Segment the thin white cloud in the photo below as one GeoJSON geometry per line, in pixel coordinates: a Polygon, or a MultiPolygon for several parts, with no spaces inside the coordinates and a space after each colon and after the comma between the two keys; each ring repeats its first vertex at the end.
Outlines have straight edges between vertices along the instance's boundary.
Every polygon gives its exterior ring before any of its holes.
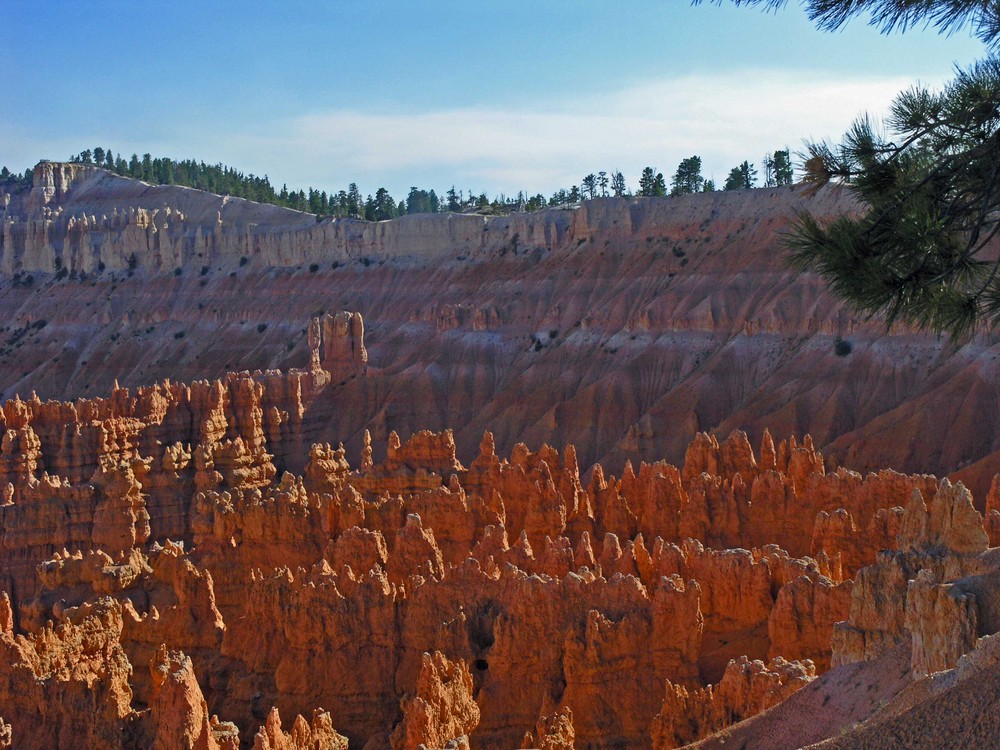
{"type": "Polygon", "coordinates": [[[287,129],[279,148],[287,164],[296,152],[307,156],[314,169],[303,168],[304,181],[316,183],[319,172],[363,176],[376,175],[400,185],[426,184],[422,175],[452,174],[451,182],[511,193],[523,187],[544,192],[578,182],[589,171],[621,169],[633,184],[643,165],[655,165],[668,176],[682,158],[694,154],[702,156],[705,173],[720,179],[741,160],[759,161],[762,155],[786,145],[796,150],[806,138],[838,138],[856,116],[865,111],[881,114],[896,94],[913,83],[909,79],[879,77],[839,80],[814,74],[767,71],[750,71],[720,76],[692,76],[651,81],[597,98],[564,99],[516,108],[463,108],[402,115],[343,110],[308,114],[284,123],[287,129]]]}
{"type": "MultiPolygon", "coordinates": [[[[400,197],[411,184],[441,190],[455,186],[511,195],[521,189],[545,193],[577,183],[587,172],[622,170],[633,189],[643,166],[655,166],[669,178],[681,159],[696,153],[703,158],[703,173],[721,182],[732,167],[746,159],[758,163],[763,155],[786,145],[797,151],[805,139],[837,139],[861,112],[883,114],[894,96],[914,82],[900,77],[840,78],[821,73],[756,70],[724,74],[659,78],[598,96],[558,96],[513,107],[466,107],[402,114],[344,109],[266,119],[249,127],[233,126],[226,132],[178,131],[174,141],[155,144],[159,153],[176,156],[197,155],[207,161],[221,161],[295,187],[340,189],[353,179],[366,193],[383,184],[400,197]]],[[[37,145],[34,158],[51,154],[44,141],[22,136],[18,151],[37,145]]],[[[140,152],[154,150],[137,142],[140,152]]]]}

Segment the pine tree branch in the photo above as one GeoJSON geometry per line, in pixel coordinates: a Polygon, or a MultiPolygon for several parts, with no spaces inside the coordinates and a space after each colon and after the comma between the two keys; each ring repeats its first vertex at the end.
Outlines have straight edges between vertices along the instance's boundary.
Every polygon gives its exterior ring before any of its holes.
{"type": "MultiPolygon", "coordinates": [[[[943,33],[951,34],[969,26],[979,39],[988,45],[996,45],[1000,39],[1000,10],[995,0],[800,0],[810,18],[821,30],[832,31],[839,29],[854,17],[867,13],[869,17],[868,24],[878,28],[883,33],[906,30],[922,25],[933,26],[943,33]]],[[[729,0],[736,6],[761,6],[767,11],[775,11],[786,5],[788,0],[729,0]]],[[[692,4],[699,5],[704,0],[692,0],[692,4]]],[[[723,0],[710,0],[714,4],[722,4],[723,0]]]]}

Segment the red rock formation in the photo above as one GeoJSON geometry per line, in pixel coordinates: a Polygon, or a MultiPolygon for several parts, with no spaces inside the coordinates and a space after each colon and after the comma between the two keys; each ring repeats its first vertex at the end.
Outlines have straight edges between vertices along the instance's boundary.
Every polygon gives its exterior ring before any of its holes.
{"type": "Polygon", "coordinates": [[[468,737],[479,723],[480,711],[473,699],[473,679],[467,665],[461,662],[451,662],[439,652],[423,655],[420,673],[414,694],[403,699],[402,707],[403,718],[390,737],[392,750],[442,749],[446,747],[468,748],[468,737]]]}
{"type": "Polygon", "coordinates": [[[767,663],[742,657],[730,662],[719,684],[691,692],[683,687],[667,682],[666,693],[660,713],[655,717],[651,730],[653,750],[667,750],[685,745],[762,712],[784,700],[815,678],[815,668],[811,661],[789,662],[779,656],[767,663]]]}
{"type": "Polygon", "coordinates": [[[9,597],[6,592],[0,592],[0,633],[7,634],[13,634],[14,630],[14,615],[9,597]]]}
{"type": "MultiPolygon", "coordinates": [[[[735,428],[747,430],[756,442],[768,425],[781,436],[805,429],[842,464],[864,471],[886,465],[944,473],[960,469],[979,498],[998,467],[996,432],[976,419],[990,410],[996,337],[987,336],[951,351],[934,337],[860,320],[826,292],[818,278],[784,268],[777,235],[802,208],[823,219],[854,207],[850,195],[833,189],[811,196],[790,188],[648,199],[587,200],[575,211],[555,210],[500,217],[426,215],[379,223],[333,220],[174,186],[151,186],[84,165],[42,163],[31,192],[10,194],[2,203],[0,306],[7,322],[0,338],[0,388],[8,395],[72,398],[109,391],[115,378],[130,388],[174,378],[188,383],[237,368],[307,367],[327,361],[334,376],[320,402],[303,414],[309,436],[293,452],[301,461],[310,443],[343,441],[351,456],[360,451],[365,428],[377,438],[453,426],[460,456],[471,456],[484,429],[492,428],[505,455],[521,440],[531,445],[575,443],[582,466],[666,458],[679,465],[695,431],[712,425],[718,440],[735,428]],[[376,333],[366,345],[372,366],[364,367],[359,319],[336,321],[343,307],[360,310],[376,333]],[[854,343],[852,354],[836,358],[832,344],[838,335],[854,343]],[[321,310],[323,321],[312,334],[302,323],[321,310]],[[346,326],[351,335],[323,337],[346,326]]],[[[279,407],[264,409],[265,430],[281,431],[290,427],[279,407]]],[[[67,448],[96,439],[93,430],[63,435],[67,448]]],[[[774,469],[778,448],[757,460],[758,473],[774,469]]]]}
{"type": "Polygon", "coordinates": [[[991,547],[1000,546],[1000,473],[993,477],[993,478],[986,501],[985,524],[989,539],[989,543],[991,547]]]}
{"type": "Polygon", "coordinates": [[[937,583],[933,571],[924,568],[907,585],[905,626],[910,631],[912,647],[911,669],[914,677],[918,678],[954,667],[960,657],[974,648],[979,631],[978,612],[975,594],[963,591],[961,586],[937,583]]]}
{"type": "Polygon", "coordinates": [[[253,750],[348,750],[348,740],[333,729],[329,713],[318,709],[313,714],[312,722],[307,722],[301,714],[297,716],[290,733],[286,734],[281,730],[281,721],[278,711],[275,707],[269,714],[265,723],[254,738],[253,750]]]}
{"type": "Polygon", "coordinates": [[[368,362],[368,356],[364,343],[364,324],[361,316],[358,312],[343,311],[334,315],[326,314],[321,318],[321,328],[319,365],[324,370],[331,372],[334,379],[360,373],[368,362]]]}
{"type": "Polygon", "coordinates": [[[971,667],[981,642],[1000,629],[996,565],[985,545],[1000,538],[1000,489],[986,497],[986,528],[963,485],[887,471],[863,475],[835,465],[960,471],[985,489],[1000,443],[980,418],[994,403],[993,337],[985,336],[952,353],[931,338],[857,321],[807,275],[795,277],[779,265],[774,232],[805,204],[822,218],[851,205],[828,190],[810,201],[791,189],[652,200],[587,202],[577,210],[507,217],[431,216],[377,224],[328,220],[186,190],[145,186],[87,166],[39,164],[33,191],[3,198],[0,303],[8,321],[0,347],[0,386],[15,396],[0,409],[0,708],[0,747],[223,747],[296,748],[437,745],[580,747],[673,745],[763,710],[832,664],[860,673],[905,650],[912,676],[971,667]],[[50,395],[108,392],[107,398],[44,403],[32,390],[50,395]],[[773,441],[767,423],[784,435],[808,425],[817,439],[773,441]],[[835,358],[830,341],[846,334],[856,344],[850,357],[835,358]],[[366,344],[360,313],[324,311],[363,304],[372,335],[366,344]],[[259,369],[206,382],[238,362],[259,369]],[[297,720],[284,733],[278,711],[297,720]]]}
{"type": "MultiPolygon", "coordinates": [[[[87,721],[165,747],[256,743],[262,748],[354,744],[376,747],[468,742],[479,747],[511,747],[526,739],[546,747],[647,747],[656,715],[664,737],[691,738],[758,710],[785,692],[781,658],[798,658],[818,671],[853,658],[875,658],[892,644],[912,643],[914,673],[948,668],[993,626],[988,565],[979,560],[988,540],[965,488],[924,476],[829,471],[810,440],[764,441],[758,459],[744,434],[696,438],[683,472],[664,462],[627,464],[619,479],[595,465],[585,488],[574,449],[516,447],[508,458],[500,457],[488,432],[468,469],[458,459],[454,434],[425,432],[367,442],[358,471],[351,468],[342,447],[302,445],[301,412],[331,374],[318,368],[310,372],[239,374],[212,383],[170,384],[73,404],[8,401],[2,418],[23,439],[9,444],[4,478],[9,486],[0,509],[0,627],[8,664],[32,664],[30,701],[53,689],[60,710],[80,721],[72,680],[55,683],[26,644],[64,640],[69,654],[81,629],[103,627],[111,633],[94,653],[121,665],[121,677],[93,676],[119,708],[87,721]],[[286,735],[273,709],[298,718],[286,735]],[[875,556],[897,536],[903,551],[875,556]],[[664,712],[664,686],[669,702],[684,714],[664,712]]],[[[15,737],[33,726],[20,697],[3,714],[15,737]]]]}
{"type": "Polygon", "coordinates": [[[11,729],[12,745],[20,750],[42,750],[56,747],[79,748],[126,748],[123,730],[135,721],[136,717],[130,706],[132,696],[128,681],[132,668],[117,639],[123,627],[120,607],[97,603],[73,612],[70,619],[56,627],[47,627],[27,637],[0,632],[0,663],[4,666],[0,683],[0,703],[11,729]]]}
{"type": "Polygon", "coordinates": [[[534,734],[527,733],[520,747],[541,750],[575,750],[575,734],[572,711],[568,708],[564,708],[540,718],[534,734]]]}
{"type": "Polygon", "coordinates": [[[310,450],[309,459],[304,471],[304,481],[307,489],[318,494],[325,493],[335,493],[343,487],[346,476],[350,471],[350,466],[346,458],[343,443],[333,450],[329,444],[314,444],[310,450]]]}
{"type": "Polygon", "coordinates": [[[439,434],[423,431],[416,433],[403,445],[395,432],[389,433],[386,460],[381,464],[373,466],[351,482],[359,491],[371,493],[385,492],[394,493],[413,492],[439,488],[452,474],[466,471],[456,457],[454,438],[450,429],[439,434]]]}
{"type": "Polygon", "coordinates": [[[151,706],[152,722],[155,727],[155,733],[152,745],[153,750],[238,750],[239,744],[236,726],[229,724],[220,724],[215,717],[211,717],[196,678],[191,660],[181,652],[169,652],[161,645],[149,667],[152,674],[153,694],[151,706]]]}
{"type": "Polygon", "coordinates": [[[975,592],[980,584],[973,577],[965,587],[959,580],[979,571],[982,565],[979,556],[987,549],[988,541],[981,514],[973,508],[971,495],[961,483],[954,485],[943,478],[928,508],[919,490],[915,489],[901,520],[897,543],[901,551],[880,553],[877,563],[859,571],[853,590],[849,618],[836,626],[833,642],[833,665],[875,659],[887,650],[903,642],[911,643],[911,671],[917,677],[955,666],[959,657],[972,649],[981,630],[975,592]]]}

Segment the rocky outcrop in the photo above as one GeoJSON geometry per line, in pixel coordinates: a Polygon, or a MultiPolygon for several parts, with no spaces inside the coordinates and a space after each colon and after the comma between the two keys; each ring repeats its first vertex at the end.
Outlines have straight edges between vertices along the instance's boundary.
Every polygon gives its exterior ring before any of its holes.
{"type": "Polygon", "coordinates": [[[392,750],[435,750],[448,748],[468,748],[468,737],[479,723],[480,711],[473,698],[473,679],[468,666],[460,662],[450,662],[439,652],[423,655],[420,673],[414,694],[403,699],[402,705],[403,717],[390,739],[392,750]]]}
{"type": "Polygon", "coordinates": [[[132,668],[118,641],[123,625],[121,608],[101,601],[68,613],[64,622],[26,636],[0,633],[0,662],[3,666],[3,676],[0,680],[0,700],[13,744],[19,750],[39,750],[57,747],[96,749],[101,748],[123,749],[127,747],[128,730],[136,718],[130,704],[132,697],[129,681],[132,668]]]}
{"type": "Polygon", "coordinates": [[[984,528],[982,515],[973,506],[971,493],[960,483],[954,486],[945,478],[934,495],[929,508],[925,505],[919,490],[914,492],[904,514],[897,540],[897,547],[904,550],[926,550],[941,549],[961,555],[977,554],[988,548],[989,540],[984,528]]]}
{"type": "MultiPolygon", "coordinates": [[[[29,688],[3,709],[15,737],[34,726],[29,707],[51,690],[56,712],[150,747],[386,747],[511,747],[529,742],[546,747],[648,747],[653,726],[662,743],[686,742],[763,710],[832,665],[877,656],[895,644],[910,646],[914,675],[946,668],[999,625],[981,518],[962,484],[883,471],[864,477],[844,469],[830,470],[810,439],[764,440],[757,453],[739,431],[720,441],[704,433],[694,440],[683,469],[662,461],[626,463],[619,479],[597,464],[583,481],[575,448],[517,446],[503,458],[490,432],[482,436],[477,457],[464,465],[452,431],[366,437],[355,469],[342,446],[316,442],[294,457],[304,438],[300,414],[331,382],[333,366],[360,373],[366,363],[350,340],[352,316],[346,316],[343,354],[326,358],[321,324],[310,371],[235,374],[211,383],[169,384],[71,404],[14,400],[2,410],[5,424],[20,437],[6,443],[6,502],[0,506],[0,628],[7,661],[29,688]],[[106,702],[80,709],[73,682],[37,655],[91,648],[74,673],[106,702]],[[81,639],[99,628],[108,632],[96,646],[81,639]],[[103,659],[119,665],[113,674],[96,666],[103,659]],[[286,733],[278,716],[298,716],[286,733]],[[898,552],[878,552],[894,536],[898,552]]],[[[86,748],[86,733],[76,744],[46,729],[42,740],[86,748]]]]}
{"type": "Polygon", "coordinates": [[[907,585],[905,624],[911,635],[912,651],[911,669],[914,677],[919,678],[954,667],[961,656],[973,650],[979,633],[978,612],[974,593],[963,591],[960,585],[937,583],[933,572],[924,568],[907,585]]]}
{"type": "MultiPolygon", "coordinates": [[[[86,166],[40,164],[34,189],[2,201],[0,385],[9,395],[0,416],[0,747],[344,749],[434,747],[649,748],[694,740],[812,689],[814,683],[907,663],[912,677],[958,671],[1000,627],[998,560],[986,545],[1000,533],[1000,489],[988,494],[985,525],[964,484],[887,470],[855,472],[888,464],[961,471],[983,488],[995,442],[978,415],[992,412],[992,337],[953,351],[910,332],[884,334],[831,301],[811,276],[793,277],[780,263],[773,236],[807,200],[795,190],[753,191],[662,200],[605,200],[521,217],[429,216],[376,224],[330,220],[174,187],[145,186],[86,166]],[[72,401],[42,401],[42,394],[106,394],[72,401]],[[850,356],[831,350],[836,335],[854,342],[850,356]]],[[[822,218],[850,204],[826,191],[807,204],[822,218]]]]}
{"type": "Polygon", "coordinates": [[[768,617],[769,657],[776,658],[780,656],[791,660],[810,659],[820,671],[825,671],[830,665],[832,656],[831,637],[835,624],[848,618],[853,582],[849,580],[836,584],[826,577],[804,575],[783,585],[780,589],[768,617]]]}
{"type": "Polygon", "coordinates": [[[348,750],[348,740],[333,729],[329,713],[318,709],[314,711],[312,721],[308,723],[303,716],[298,715],[288,735],[282,731],[279,711],[275,708],[269,713],[265,723],[254,738],[253,750],[348,750]]]}
{"type": "Polygon", "coordinates": [[[149,667],[152,674],[153,692],[151,711],[155,734],[152,746],[153,750],[239,750],[238,732],[234,725],[219,723],[216,717],[209,717],[208,709],[195,676],[191,660],[181,652],[169,652],[161,645],[149,667]]]}
{"type": "MultiPolygon", "coordinates": [[[[404,443],[391,435],[384,462],[362,458],[363,470],[353,470],[339,449],[313,447],[305,478],[258,469],[271,465],[270,440],[259,416],[266,388],[250,378],[229,381],[229,408],[222,385],[207,389],[209,406],[194,447],[165,450],[162,462],[144,456],[141,436],[118,458],[130,461],[117,482],[104,482],[81,496],[73,482],[49,483],[70,498],[110,497],[124,509],[141,497],[149,517],[149,531],[124,537],[105,528],[98,537],[79,536],[78,551],[61,551],[39,564],[32,598],[22,597],[4,621],[34,632],[103,596],[122,617],[115,643],[130,664],[156,662],[150,678],[133,675],[134,702],[172,707],[186,722],[154,719],[145,732],[174,727],[164,746],[230,741],[236,730],[210,718],[213,713],[242,720],[272,706],[293,715],[330,705],[328,724],[359,743],[392,741],[401,747],[472,740],[488,746],[514,745],[528,734],[552,747],[614,742],[641,748],[658,711],[663,682],[698,690],[705,675],[719,674],[733,648],[747,648],[754,657],[793,648],[825,665],[837,592],[850,586],[830,580],[815,560],[794,558],[778,548],[719,551],[677,536],[693,503],[677,468],[643,464],[618,480],[597,469],[586,490],[572,450],[518,448],[509,459],[497,457],[489,434],[468,470],[457,460],[452,433],[418,433],[404,443]],[[179,524],[194,546],[158,541],[157,520],[179,524]],[[673,536],[646,541],[637,524],[651,534],[674,511],[673,536]],[[197,659],[209,680],[201,689],[182,650],[197,659]],[[162,499],[187,510],[167,517],[155,505],[162,499]],[[144,482],[179,494],[147,494],[144,482]],[[328,674],[351,674],[351,680],[329,681],[328,674]]],[[[258,727],[241,720],[243,742],[285,743],[274,717],[258,727]]],[[[30,476],[11,506],[22,512],[52,501],[38,495],[30,476]]],[[[135,416],[139,406],[118,395],[115,408],[135,416]]],[[[160,399],[159,424],[168,423],[169,400],[160,399]]],[[[305,737],[303,718],[288,738],[305,737]]],[[[784,474],[773,468],[776,485],[784,488],[784,474]]],[[[707,487],[703,472],[690,484],[707,487]]],[[[733,534],[744,534],[738,514],[733,534]]]]}
{"type": "Polygon", "coordinates": [[[575,750],[575,735],[572,711],[568,708],[564,708],[542,717],[538,721],[534,734],[528,732],[521,744],[521,747],[542,750],[575,750]]]}
{"type": "Polygon", "coordinates": [[[6,486],[8,501],[0,506],[0,557],[8,561],[7,572],[20,596],[29,597],[35,590],[34,566],[60,549],[100,549],[115,556],[147,541],[193,540],[196,489],[211,493],[248,492],[269,486],[276,474],[275,457],[294,450],[301,444],[300,419],[302,404],[330,376],[325,370],[312,373],[239,373],[218,381],[183,386],[167,382],[134,393],[118,388],[106,399],[68,403],[13,400],[4,405],[0,422],[8,427],[0,459],[0,486],[6,486]],[[154,493],[158,501],[149,504],[149,493],[154,493]]]}
{"type": "Polygon", "coordinates": [[[777,656],[766,664],[759,660],[750,661],[745,656],[729,663],[719,684],[691,692],[683,687],[667,682],[666,693],[660,713],[655,717],[651,730],[653,750],[668,750],[686,745],[764,711],[781,702],[813,680],[817,674],[811,661],[791,662],[777,656]]]}
{"type": "Polygon", "coordinates": [[[992,573],[982,572],[988,541],[981,514],[973,507],[971,495],[961,483],[953,485],[943,478],[928,507],[920,491],[915,489],[902,516],[897,539],[898,551],[881,552],[875,565],[860,570],[853,589],[849,618],[836,626],[833,642],[833,664],[876,659],[887,650],[909,640],[911,648],[911,673],[915,678],[954,667],[962,655],[972,650],[978,637],[993,631],[995,618],[988,616],[988,624],[979,622],[977,595],[983,596],[983,579],[992,580],[992,573]]]}
{"type": "Polygon", "coordinates": [[[317,358],[320,368],[332,373],[334,378],[343,377],[362,372],[368,360],[368,355],[364,345],[364,325],[361,315],[356,312],[343,311],[334,315],[326,314],[319,321],[320,331],[319,342],[316,348],[318,356],[311,357],[311,361],[315,366],[317,358]]]}

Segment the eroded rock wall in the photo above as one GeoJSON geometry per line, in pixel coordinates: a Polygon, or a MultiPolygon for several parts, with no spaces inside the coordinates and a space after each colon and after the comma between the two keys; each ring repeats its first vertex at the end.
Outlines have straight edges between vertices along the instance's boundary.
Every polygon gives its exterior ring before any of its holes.
{"type": "MultiPolygon", "coordinates": [[[[384,222],[336,221],[174,186],[153,186],[80,165],[42,163],[33,190],[5,201],[0,263],[0,389],[9,397],[74,398],[107,394],[115,381],[132,390],[169,379],[185,382],[218,379],[225,371],[310,368],[308,319],[323,311],[358,310],[368,323],[367,372],[333,380],[331,393],[306,409],[307,438],[298,455],[315,442],[343,443],[356,456],[367,429],[381,446],[390,434],[452,428],[462,459],[473,456],[482,432],[491,430],[505,455],[518,443],[575,445],[581,465],[620,466],[627,459],[681,463],[687,446],[700,429],[721,438],[738,427],[758,441],[767,426],[781,435],[809,433],[836,463],[866,472],[889,465],[905,471],[955,472],[982,499],[999,464],[1000,435],[978,417],[993,410],[996,340],[988,335],[956,349],[932,337],[862,321],[826,293],[819,279],[787,270],[778,236],[799,209],[822,218],[853,208],[849,197],[830,190],[810,198],[796,189],[738,191],[660,199],[599,199],[577,207],[504,217],[429,215],[384,222]],[[837,336],[852,346],[850,354],[837,356],[837,336]]],[[[868,518],[853,521],[867,531],[868,518]]]]}
{"type": "MultiPolygon", "coordinates": [[[[980,614],[983,583],[949,583],[960,573],[974,572],[987,535],[965,489],[918,474],[830,472],[810,439],[765,440],[756,452],[743,433],[695,438],[680,469],[665,462],[626,464],[619,479],[598,465],[584,478],[574,448],[517,446],[504,458],[487,432],[469,465],[459,460],[453,432],[390,433],[383,450],[368,435],[355,462],[340,445],[314,444],[299,457],[299,470],[278,467],[302,441],[295,417],[335,379],[324,363],[348,376],[366,367],[350,313],[331,320],[338,356],[329,357],[324,323],[313,323],[316,367],[308,371],[234,374],[214,383],[116,390],[109,399],[68,403],[14,400],[4,408],[4,505],[0,507],[1,620],[9,664],[33,663],[39,637],[69,660],[87,622],[99,622],[106,642],[93,659],[121,663],[117,684],[104,671],[79,678],[115,696],[98,717],[60,686],[49,700],[52,727],[86,721],[121,733],[123,748],[141,740],[171,747],[257,743],[261,747],[415,746],[421,742],[504,748],[531,740],[549,747],[649,746],[695,738],[764,709],[848,653],[834,638],[835,621],[865,650],[913,637],[914,673],[950,664],[989,626],[993,613],[980,614]],[[896,531],[901,556],[938,561],[918,576],[915,561],[880,574],[882,536],[867,536],[852,519],[896,531]],[[876,577],[880,592],[897,591],[899,606],[865,606],[876,577]],[[279,716],[298,716],[287,734],[279,716]],[[919,498],[934,488],[930,507],[919,498]]],[[[14,739],[35,725],[26,714],[54,668],[34,666],[30,695],[3,705],[14,739]]],[[[69,731],[43,740],[73,745],[69,731]]]]}

